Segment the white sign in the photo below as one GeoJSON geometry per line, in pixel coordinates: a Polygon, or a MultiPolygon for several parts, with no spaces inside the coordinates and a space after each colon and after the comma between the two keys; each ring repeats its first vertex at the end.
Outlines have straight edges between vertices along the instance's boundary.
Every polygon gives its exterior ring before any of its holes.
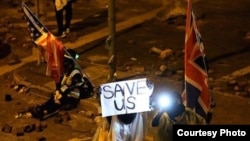
{"type": "Polygon", "coordinates": [[[124,114],[131,113],[135,113],[139,112],[150,111],[150,97],[153,91],[154,87],[154,86],[148,79],[144,78],[140,79],[130,80],[103,84],[101,86],[101,96],[102,116],[104,117],[108,116],[124,114]]]}

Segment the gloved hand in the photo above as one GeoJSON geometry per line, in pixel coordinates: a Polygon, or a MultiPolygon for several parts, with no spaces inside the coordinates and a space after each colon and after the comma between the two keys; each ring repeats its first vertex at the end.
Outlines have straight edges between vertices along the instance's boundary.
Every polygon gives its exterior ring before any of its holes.
{"type": "Polygon", "coordinates": [[[156,127],[159,126],[161,115],[162,117],[163,112],[158,112],[160,113],[156,113],[158,114],[154,116],[151,124],[152,124],[152,127],[156,127]]]}
{"type": "Polygon", "coordinates": [[[55,90],[54,99],[55,103],[60,104],[60,100],[62,96],[58,90],[56,92],[55,90]]]}

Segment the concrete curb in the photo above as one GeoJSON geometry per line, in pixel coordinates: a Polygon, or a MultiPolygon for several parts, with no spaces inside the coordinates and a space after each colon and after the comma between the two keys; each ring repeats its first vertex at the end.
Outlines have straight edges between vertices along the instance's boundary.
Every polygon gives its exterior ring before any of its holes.
{"type": "MultiPolygon", "coordinates": [[[[83,46],[94,41],[107,38],[109,33],[108,30],[108,28],[105,28],[95,32],[78,38],[78,40],[74,42],[68,42],[64,43],[65,47],[75,49],[83,46]]],[[[142,23],[155,17],[157,13],[162,9],[160,8],[153,10],[145,14],[133,17],[130,19],[117,24],[116,27],[116,32],[121,32],[132,27],[142,23]]],[[[8,72],[10,72],[23,66],[24,64],[32,62],[37,60],[38,58],[37,56],[33,55],[32,55],[25,58],[21,59],[21,62],[17,64],[13,65],[4,65],[0,67],[1,71],[0,70],[0,75],[2,75],[8,72]]]]}
{"type": "MultiPolygon", "coordinates": [[[[8,72],[12,72],[13,76],[13,81],[17,83],[19,85],[23,85],[29,87],[27,88],[31,88],[29,92],[30,94],[38,96],[38,97],[47,98],[44,94],[37,94],[37,90],[47,93],[51,93],[54,89],[52,83],[54,84],[54,82],[49,82],[45,84],[41,85],[37,85],[30,82],[23,78],[19,71],[14,71],[17,70],[26,64],[36,61],[37,61],[38,57],[36,55],[32,55],[25,58],[21,59],[21,62],[17,64],[13,65],[5,65],[0,67],[2,71],[1,70],[0,75],[2,75],[8,72]]],[[[75,42],[67,42],[63,44],[68,48],[73,48],[75,49],[92,42],[98,40],[102,39],[103,40],[108,37],[109,31],[108,33],[108,28],[105,28],[90,34],[77,38],[79,39],[75,42]]],[[[116,24],[117,32],[121,32],[132,27],[142,23],[155,17],[157,13],[160,9],[156,9],[146,14],[134,17],[126,21],[116,24]]],[[[88,107],[88,109],[91,109],[96,114],[97,114],[101,113],[100,106],[98,103],[97,99],[91,98],[89,99],[85,99],[81,100],[79,107],[80,109],[88,107]]],[[[123,77],[134,76],[134,72],[123,74],[121,71],[121,73],[123,77]]]]}
{"type": "Polygon", "coordinates": [[[15,72],[17,71],[13,72],[13,80],[16,84],[28,86],[26,87],[30,88],[37,89],[41,91],[47,92],[49,93],[53,91],[54,90],[50,88],[45,86],[36,85],[31,83],[32,82],[25,81],[23,77],[17,72],[15,72]]]}

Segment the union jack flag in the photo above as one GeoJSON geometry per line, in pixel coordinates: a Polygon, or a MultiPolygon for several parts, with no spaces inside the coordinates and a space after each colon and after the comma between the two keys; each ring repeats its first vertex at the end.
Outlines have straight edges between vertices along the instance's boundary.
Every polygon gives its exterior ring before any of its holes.
{"type": "Polygon", "coordinates": [[[41,54],[44,59],[47,63],[46,75],[51,76],[56,81],[54,82],[58,82],[61,74],[62,74],[63,70],[63,64],[62,66],[63,61],[64,47],[61,41],[59,40],[51,33],[49,31],[39,20],[34,14],[28,7],[25,3],[22,3],[22,7],[24,14],[24,16],[27,22],[28,30],[30,34],[32,40],[37,46],[41,52],[41,54]]]}
{"type": "Polygon", "coordinates": [[[206,64],[204,48],[200,32],[198,31],[196,23],[196,18],[191,6],[190,1],[191,0],[188,0],[187,12],[186,21],[185,47],[185,56],[184,60],[185,76],[184,84],[183,99],[184,105],[192,109],[198,114],[206,119],[209,124],[211,117],[211,106],[214,105],[213,100],[212,94],[210,94],[209,90],[208,81],[207,66],[206,64]]]}

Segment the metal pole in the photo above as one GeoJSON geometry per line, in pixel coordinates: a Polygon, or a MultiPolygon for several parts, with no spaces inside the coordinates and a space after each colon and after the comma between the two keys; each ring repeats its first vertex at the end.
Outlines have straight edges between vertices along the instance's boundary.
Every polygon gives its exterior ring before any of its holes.
{"type": "MultiPolygon", "coordinates": [[[[39,49],[36,47],[35,47],[33,51],[33,56],[35,54],[37,57],[37,64],[40,65],[41,63],[41,57],[39,49]]],[[[39,0],[35,0],[35,12],[38,19],[39,17],[39,0]]]]}
{"type": "Polygon", "coordinates": [[[108,17],[109,33],[109,51],[109,59],[108,63],[110,66],[110,73],[108,79],[109,82],[115,81],[116,79],[116,23],[115,12],[115,0],[109,0],[108,11],[108,17]]]}

